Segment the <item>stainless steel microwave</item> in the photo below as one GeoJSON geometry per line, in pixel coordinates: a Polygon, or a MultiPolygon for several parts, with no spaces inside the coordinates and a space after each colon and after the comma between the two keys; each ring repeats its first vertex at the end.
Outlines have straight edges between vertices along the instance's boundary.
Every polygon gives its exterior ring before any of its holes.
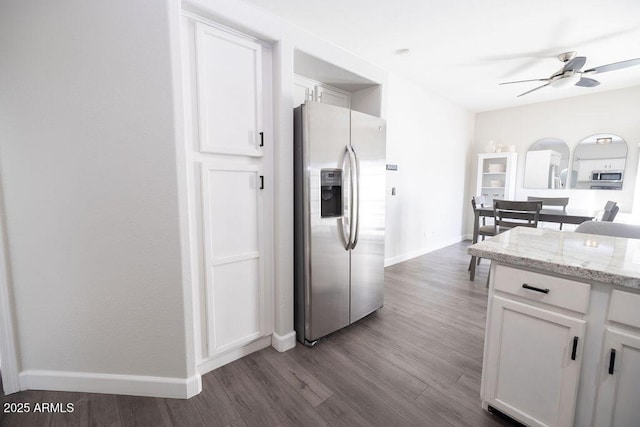
{"type": "Polygon", "coordinates": [[[602,170],[598,171],[592,171],[592,181],[607,182],[622,182],[623,178],[623,171],[619,170],[602,170]]]}

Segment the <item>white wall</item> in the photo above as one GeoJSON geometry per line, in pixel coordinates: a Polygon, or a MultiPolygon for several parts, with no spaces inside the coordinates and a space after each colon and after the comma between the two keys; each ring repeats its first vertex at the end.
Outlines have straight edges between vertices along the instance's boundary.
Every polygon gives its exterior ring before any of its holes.
{"type": "Polygon", "coordinates": [[[0,141],[2,177],[21,371],[75,372],[164,377],[183,379],[194,374],[195,362],[189,359],[189,325],[185,325],[176,162],[172,65],[169,30],[169,1],[23,1],[2,2],[0,13],[0,50],[3,56],[0,71],[0,141]]]}
{"type": "Polygon", "coordinates": [[[387,171],[386,249],[385,256],[387,265],[402,261],[461,240],[463,225],[464,188],[468,179],[467,160],[473,135],[474,115],[444,99],[426,91],[413,82],[390,74],[388,89],[388,102],[387,163],[398,164],[398,171],[387,171]],[[397,188],[397,195],[391,196],[391,187],[397,188]]]}
{"type": "MultiPolygon", "coordinates": [[[[558,100],[477,114],[472,156],[482,152],[489,141],[507,145],[514,144],[520,154],[518,161],[516,198],[525,199],[528,195],[566,196],[570,197],[569,209],[601,210],[608,199],[617,201],[623,214],[632,210],[636,176],[638,167],[638,145],[640,141],[640,128],[638,124],[638,115],[640,111],[640,86],[619,90],[558,100]],[[572,160],[575,148],[582,139],[597,133],[611,133],[622,137],[628,144],[628,154],[623,189],[619,191],[605,190],[535,190],[523,188],[525,154],[531,144],[542,138],[557,138],[565,141],[569,145],[572,160]]],[[[475,190],[477,163],[475,159],[470,165],[472,169],[467,184],[467,200],[471,198],[475,190]]],[[[465,211],[468,236],[472,231],[472,218],[470,205],[465,211]]]]}

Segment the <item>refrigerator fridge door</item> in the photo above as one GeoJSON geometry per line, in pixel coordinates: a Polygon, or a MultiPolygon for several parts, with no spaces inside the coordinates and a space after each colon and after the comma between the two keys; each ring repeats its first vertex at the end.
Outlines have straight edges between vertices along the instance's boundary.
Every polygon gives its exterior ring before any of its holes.
{"type": "Polygon", "coordinates": [[[356,159],[358,173],[356,191],[356,210],[359,214],[356,225],[356,232],[351,252],[351,286],[350,321],[354,322],[383,306],[384,270],[385,210],[385,169],[386,147],[386,125],[385,120],[351,110],[351,143],[356,159]]]}
{"type": "Polygon", "coordinates": [[[350,199],[348,156],[350,118],[349,110],[321,103],[308,102],[302,107],[302,138],[303,190],[304,208],[303,219],[305,232],[304,283],[304,339],[310,342],[348,325],[349,321],[349,254],[347,247],[351,199],[350,199]],[[342,215],[336,215],[335,204],[325,210],[323,216],[322,201],[331,202],[331,197],[342,197],[342,215]],[[335,185],[342,180],[342,191],[335,191],[335,185]]]}

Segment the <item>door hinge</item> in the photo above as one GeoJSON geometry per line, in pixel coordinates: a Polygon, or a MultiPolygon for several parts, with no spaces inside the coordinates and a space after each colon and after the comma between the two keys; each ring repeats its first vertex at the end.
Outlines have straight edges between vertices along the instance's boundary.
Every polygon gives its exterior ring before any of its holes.
{"type": "Polygon", "coordinates": [[[264,132],[259,132],[260,138],[260,142],[259,146],[262,147],[264,146],[264,132]]]}
{"type": "Polygon", "coordinates": [[[258,176],[260,177],[260,185],[259,189],[264,189],[264,176],[262,175],[258,176]]]}

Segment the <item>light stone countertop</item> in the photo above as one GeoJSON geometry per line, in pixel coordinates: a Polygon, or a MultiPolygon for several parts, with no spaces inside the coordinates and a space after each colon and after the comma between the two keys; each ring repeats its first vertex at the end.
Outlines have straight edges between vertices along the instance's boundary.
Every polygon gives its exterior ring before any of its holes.
{"type": "Polygon", "coordinates": [[[468,254],[507,264],[569,276],[585,281],[592,281],[623,286],[640,290],[640,240],[536,228],[518,227],[472,246],[467,250],[468,254]]]}

